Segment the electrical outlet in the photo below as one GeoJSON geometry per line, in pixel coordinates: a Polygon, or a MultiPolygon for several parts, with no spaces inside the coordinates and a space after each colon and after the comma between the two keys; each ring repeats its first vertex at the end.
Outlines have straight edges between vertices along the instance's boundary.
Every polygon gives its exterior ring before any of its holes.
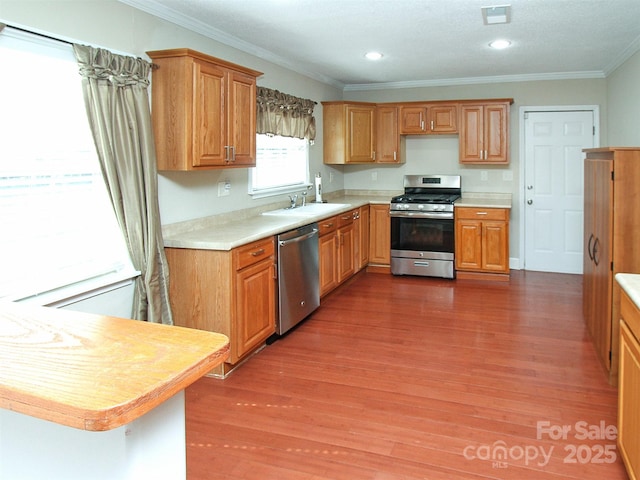
{"type": "Polygon", "coordinates": [[[483,181],[487,181],[488,179],[488,172],[486,170],[482,170],[480,173],[480,180],[483,181]]]}
{"type": "Polygon", "coordinates": [[[228,181],[218,182],[218,195],[219,197],[224,196],[228,196],[230,193],[231,187],[231,183],[227,180],[228,181]]]}
{"type": "Polygon", "coordinates": [[[334,173],[335,172],[331,171],[329,173],[329,182],[332,183],[334,179],[334,173]]]}
{"type": "Polygon", "coordinates": [[[371,174],[371,180],[373,181],[377,181],[378,175],[376,171],[373,171],[371,174]]]}

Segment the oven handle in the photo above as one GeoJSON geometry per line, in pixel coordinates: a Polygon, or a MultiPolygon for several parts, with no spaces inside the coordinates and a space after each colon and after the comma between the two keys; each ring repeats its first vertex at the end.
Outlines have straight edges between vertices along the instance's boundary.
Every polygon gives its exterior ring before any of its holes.
{"type": "Polygon", "coordinates": [[[453,213],[447,212],[408,212],[390,211],[390,217],[411,218],[439,219],[453,219],[454,217],[453,213]]]}

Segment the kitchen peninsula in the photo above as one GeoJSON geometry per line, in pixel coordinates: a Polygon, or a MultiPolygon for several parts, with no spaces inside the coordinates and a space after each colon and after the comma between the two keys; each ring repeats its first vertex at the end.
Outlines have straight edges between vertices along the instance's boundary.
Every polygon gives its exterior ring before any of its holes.
{"type": "Polygon", "coordinates": [[[0,479],[99,480],[153,478],[171,480],[186,479],[186,458],[184,389],[228,356],[228,338],[221,334],[125,319],[3,302],[0,306],[0,441],[0,479]]]}

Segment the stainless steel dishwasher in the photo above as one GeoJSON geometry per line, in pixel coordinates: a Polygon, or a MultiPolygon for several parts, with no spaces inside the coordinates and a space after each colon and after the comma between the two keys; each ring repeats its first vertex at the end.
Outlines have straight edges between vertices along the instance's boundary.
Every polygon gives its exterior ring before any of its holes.
{"type": "Polygon", "coordinates": [[[278,254],[279,319],[277,327],[277,334],[281,336],[304,319],[318,307],[320,302],[319,285],[319,251],[317,222],[281,234],[277,236],[278,254]]]}

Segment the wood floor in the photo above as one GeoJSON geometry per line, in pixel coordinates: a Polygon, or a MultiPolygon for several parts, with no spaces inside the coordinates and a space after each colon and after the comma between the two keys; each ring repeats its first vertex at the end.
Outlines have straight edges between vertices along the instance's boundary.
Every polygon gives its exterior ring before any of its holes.
{"type": "Polygon", "coordinates": [[[203,378],[187,389],[187,480],[278,480],[549,479],[627,479],[611,430],[616,424],[616,389],[608,385],[582,321],[582,276],[515,271],[509,283],[418,278],[366,273],[323,301],[321,307],[293,332],[260,352],[225,379],[203,378]]]}

